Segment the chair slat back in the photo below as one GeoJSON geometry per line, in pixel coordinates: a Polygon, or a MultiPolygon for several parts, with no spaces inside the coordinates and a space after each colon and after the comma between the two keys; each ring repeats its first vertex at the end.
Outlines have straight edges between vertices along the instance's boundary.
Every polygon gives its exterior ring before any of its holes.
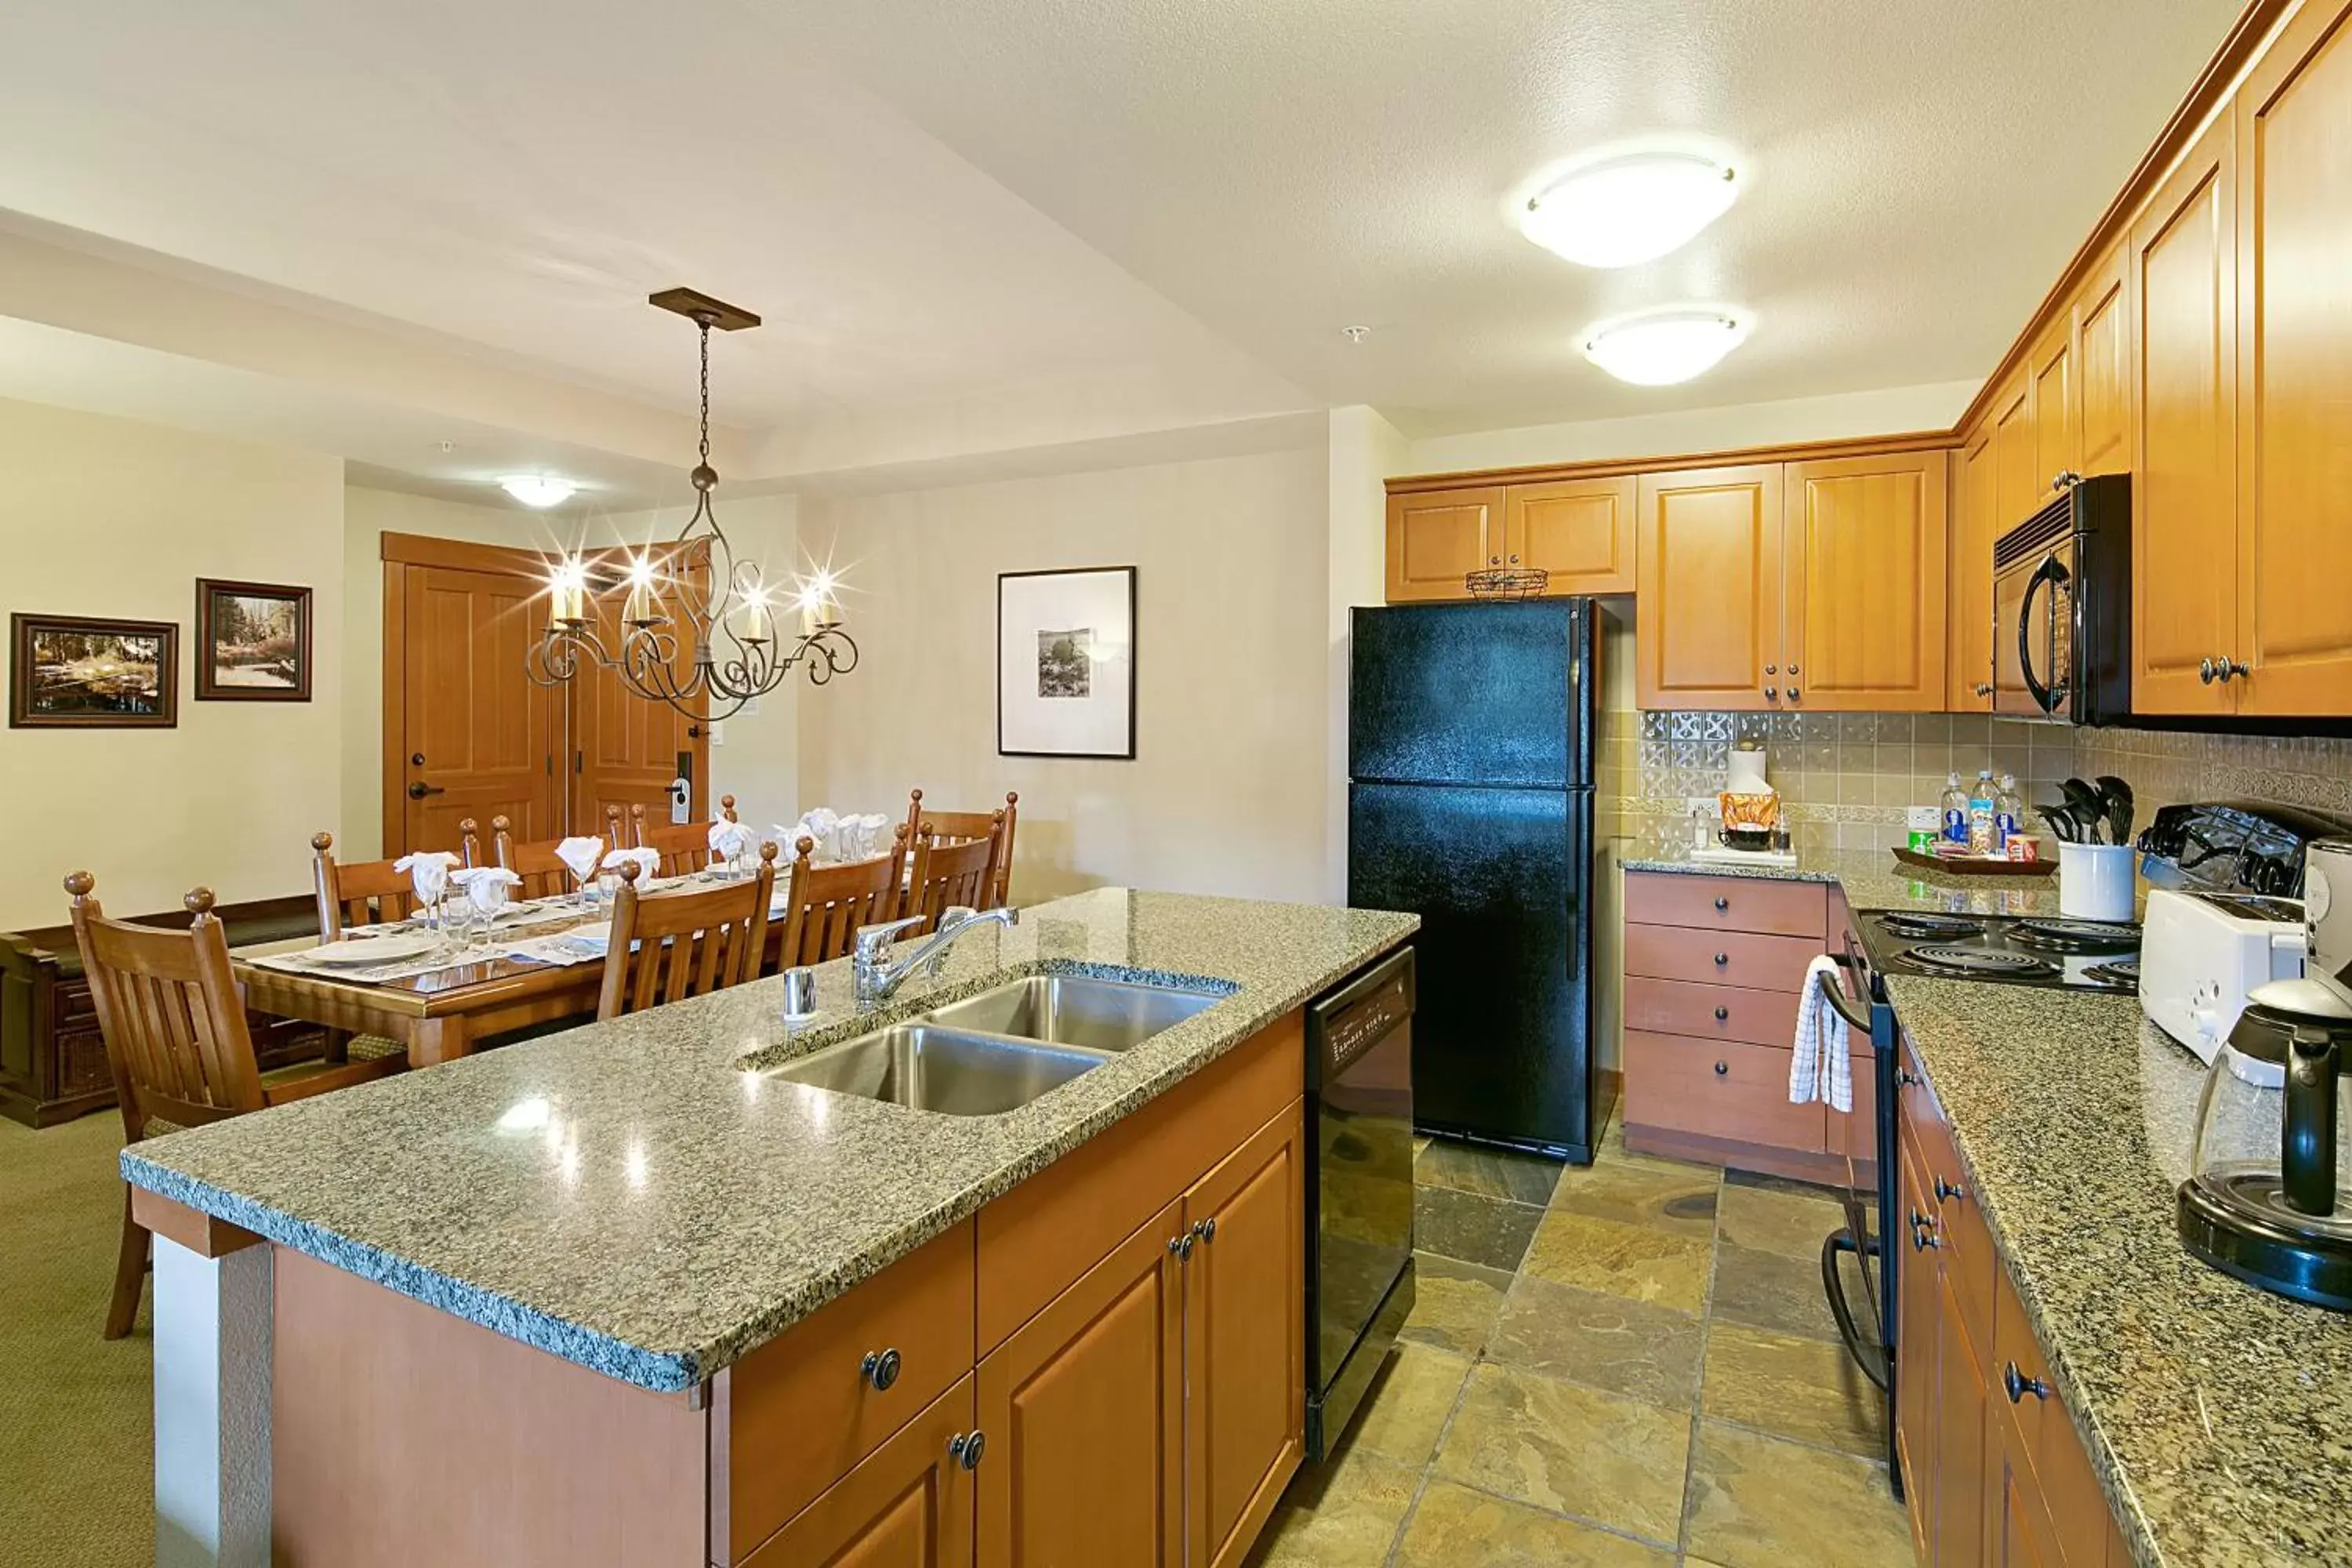
{"type": "Polygon", "coordinates": [[[516,873],[521,879],[520,897],[536,899],[562,894],[571,890],[574,883],[568,868],[556,852],[562,839],[519,843],[511,837],[509,820],[501,815],[493,818],[493,841],[498,865],[516,873]]]}
{"type": "Polygon", "coordinates": [[[851,954],[857,927],[896,919],[903,885],[908,834],[903,823],[896,828],[894,848],[889,854],[866,860],[818,868],[813,863],[814,840],[804,836],[798,839],[788,887],[780,962],[784,967],[819,963],[851,954]]]}
{"type": "Polygon", "coordinates": [[[998,840],[996,865],[988,896],[973,908],[993,908],[1008,903],[1014,829],[1017,822],[1018,792],[1008,792],[1003,809],[987,812],[958,812],[926,810],[922,805],[923,793],[919,788],[910,791],[910,809],[908,823],[910,839],[918,838],[926,826],[933,828],[942,844],[961,842],[994,835],[998,840]]]}
{"type": "Polygon", "coordinates": [[[999,841],[997,834],[952,843],[940,843],[927,816],[915,853],[913,876],[902,912],[921,917],[925,922],[911,934],[919,934],[935,930],[942,911],[953,906],[986,908],[995,879],[995,857],[999,841]]]}
{"type": "Polygon", "coordinates": [[[76,872],[66,879],[77,940],[116,1086],[128,1142],[139,1142],[151,1117],[189,1128],[261,1108],[265,1102],[257,1059],[210,889],[196,888],[184,900],[194,919],[184,931],[110,921],[104,916],[89,873],[76,872]]]}
{"type": "Polygon", "coordinates": [[[679,824],[650,823],[644,805],[638,804],[630,806],[630,846],[654,849],[660,858],[660,874],[667,878],[702,870],[715,859],[709,847],[709,822],[679,824]]]}
{"type": "MultiPolygon", "coordinates": [[[[332,854],[333,835],[323,831],[313,836],[314,879],[321,942],[338,940],[348,928],[404,920],[418,905],[409,874],[396,870],[394,858],[355,863],[339,862],[332,854]]],[[[482,864],[478,832],[472,818],[460,822],[460,863],[469,867],[482,864]]]]}
{"type": "Polygon", "coordinates": [[[600,1021],[748,982],[761,973],[774,878],[774,845],[763,844],[761,870],[749,882],[642,897],[635,893],[636,868],[624,867],[622,889],[616,897],[598,1011],[600,1021]]]}

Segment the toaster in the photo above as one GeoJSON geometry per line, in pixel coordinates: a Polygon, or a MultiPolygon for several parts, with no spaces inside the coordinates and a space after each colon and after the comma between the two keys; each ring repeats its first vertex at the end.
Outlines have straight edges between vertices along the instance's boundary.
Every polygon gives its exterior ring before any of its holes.
{"type": "Polygon", "coordinates": [[[2352,838],[2322,839],[2307,846],[2305,900],[2308,974],[2352,1003],[2352,838]]]}
{"type": "MultiPolygon", "coordinates": [[[[2242,1012],[2250,990],[2274,980],[2303,977],[2306,938],[2305,901],[2268,896],[2158,889],[2147,895],[2140,955],[2139,996],[2145,1015],[2168,1035],[2210,1065],[2242,1012]]],[[[2352,890],[2352,845],[2347,845],[2340,879],[2352,890]]]]}

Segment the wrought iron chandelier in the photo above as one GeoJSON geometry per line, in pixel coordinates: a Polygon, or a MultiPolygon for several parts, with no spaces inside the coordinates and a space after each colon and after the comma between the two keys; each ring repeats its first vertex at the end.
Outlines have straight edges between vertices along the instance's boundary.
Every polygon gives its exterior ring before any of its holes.
{"type": "Polygon", "coordinates": [[[709,341],[712,329],[732,331],[760,325],[760,317],[682,287],[651,295],[648,302],[695,321],[700,338],[698,461],[689,477],[698,497],[693,513],[671,543],[636,556],[619,574],[574,554],[549,561],[549,624],[526,658],[530,679],[544,687],[568,683],[583,668],[610,670],[634,696],[667,704],[695,720],[723,720],[781,686],[796,666],[805,666],[811,682],[821,685],[856,668],[858,648],[841,624],[836,581],[828,570],[798,577],[782,604],[755,562],[737,560],[715,511],[712,497],[719,477],[709,463],[709,341]],[[610,645],[593,597],[600,574],[606,587],[627,587],[618,619],[617,646],[610,645]],[[796,610],[801,626],[787,647],[778,619],[796,610]]]}

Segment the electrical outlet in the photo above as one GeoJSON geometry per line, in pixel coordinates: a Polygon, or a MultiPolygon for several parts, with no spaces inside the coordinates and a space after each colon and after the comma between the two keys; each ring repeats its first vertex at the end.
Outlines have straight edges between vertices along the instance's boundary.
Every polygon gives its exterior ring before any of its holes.
{"type": "Polygon", "coordinates": [[[1722,809],[1718,796],[1712,795],[1686,796],[1685,813],[1717,814],[1722,809]]]}

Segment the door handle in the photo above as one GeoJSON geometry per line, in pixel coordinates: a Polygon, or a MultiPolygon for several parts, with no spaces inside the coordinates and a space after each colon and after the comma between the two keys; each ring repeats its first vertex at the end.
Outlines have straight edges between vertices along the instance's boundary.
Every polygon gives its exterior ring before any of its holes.
{"type": "Polygon", "coordinates": [[[436,795],[446,793],[445,788],[418,782],[407,785],[407,793],[411,799],[423,799],[429,795],[436,795]]]}
{"type": "MultiPolygon", "coordinates": [[[[2028,583],[2019,609],[2018,641],[2021,679],[2036,706],[2044,713],[2054,713],[2059,696],[2038,678],[2033,666],[2030,637],[2034,597],[2045,587],[2062,587],[2070,581],[2071,574],[2054,554],[2050,554],[2038,565],[2028,583]]],[[[2055,652],[2055,595],[2053,591],[2050,614],[2049,641],[2053,657],[2055,652]]],[[[2056,679],[2055,668],[2051,675],[2056,679]]]]}

